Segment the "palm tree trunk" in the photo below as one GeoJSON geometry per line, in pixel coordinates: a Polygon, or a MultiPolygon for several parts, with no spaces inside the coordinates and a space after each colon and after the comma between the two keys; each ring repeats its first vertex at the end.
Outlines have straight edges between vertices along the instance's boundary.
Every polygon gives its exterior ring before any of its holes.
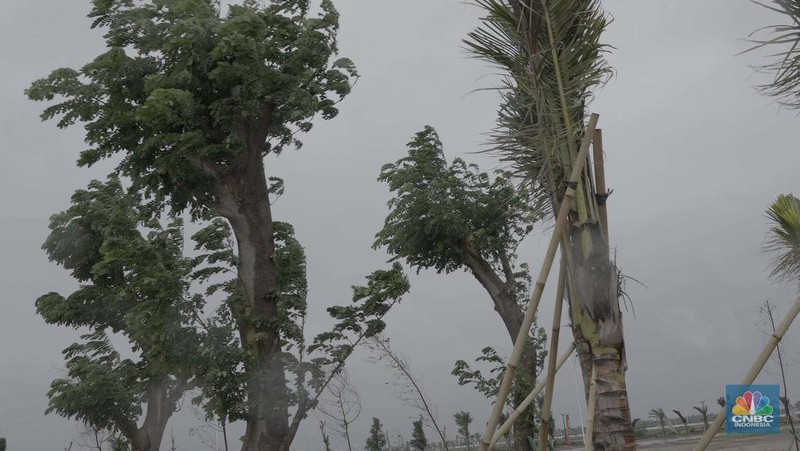
{"type": "Polygon", "coordinates": [[[597,224],[585,224],[581,227],[575,227],[570,230],[571,251],[569,260],[572,280],[570,296],[574,326],[580,331],[580,337],[588,343],[591,360],[587,359],[580,361],[584,366],[591,362],[591,368],[582,368],[585,374],[594,370],[597,395],[595,414],[594,448],[598,450],[614,450],[627,449],[636,443],[628,404],[625,377],[626,366],[622,321],[617,292],[617,270],[611,262],[603,236],[597,224]],[[588,235],[592,249],[587,252],[583,245],[588,235]]]}

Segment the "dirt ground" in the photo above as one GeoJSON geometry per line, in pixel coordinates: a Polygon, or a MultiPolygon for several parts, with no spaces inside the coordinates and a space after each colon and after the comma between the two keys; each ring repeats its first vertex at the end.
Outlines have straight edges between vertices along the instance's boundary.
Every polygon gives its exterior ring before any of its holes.
{"type": "MultiPolygon", "coordinates": [[[[718,434],[708,448],[708,451],[788,451],[793,447],[791,435],[785,430],[778,434],[762,434],[758,435],[738,434],[718,434]]],[[[641,451],[657,450],[662,451],[691,451],[701,436],[680,437],[665,439],[646,439],[639,441],[637,449],[641,451]]],[[[583,448],[568,448],[559,451],[582,451],[583,448]]]]}

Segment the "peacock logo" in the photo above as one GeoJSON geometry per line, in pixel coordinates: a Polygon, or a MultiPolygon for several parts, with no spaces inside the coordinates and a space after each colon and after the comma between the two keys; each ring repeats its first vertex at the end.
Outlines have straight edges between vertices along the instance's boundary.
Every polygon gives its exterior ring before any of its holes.
{"type": "Polygon", "coordinates": [[[780,406],[777,401],[780,395],[780,391],[777,385],[759,384],[761,385],[726,385],[726,401],[730,407],[726,409],[726,432],[731,433],[779,433],[780,406]]]}
{"type": "Polygon", "coordinates": [[[760,391],[747,391],[736,399],[736,403],[732,408],[732,415],[770,415],[773,413],[773,409],[770,403],[770,399],[762,394],[760,391]]]}

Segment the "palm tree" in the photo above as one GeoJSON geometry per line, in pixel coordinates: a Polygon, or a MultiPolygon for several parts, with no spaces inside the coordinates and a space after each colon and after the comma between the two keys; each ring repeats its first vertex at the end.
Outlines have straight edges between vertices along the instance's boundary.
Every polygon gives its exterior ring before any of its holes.
{"type": "Polygon", "coordinates": [[[666,414],[662,408],[655,408],[650,411],[648,416],[655,419],[659,422],[662,431],[662,435],[666,435],[665,423],[667,418],[666,414]]]}
{"type": "Polygon", "coordinates": [[[688,424],[688,420],[680,411],[673,409],[673,411],[679,418],[683,424],[684,425],[685,433],[688,434],[689,432],[688,424]]]}
{"type": "MultiPolygon", "coordinates": [[[[772,262],[770,277],[777,281],[790,281],[796,283],[800,282],[800,199],[790,195],[780,195],[767,210],[766,214],[772,225],[769,230],[763,251],[778,254],[772,262]]],[[[781,396],[781,400],[784,404],[796,447],[800,450],[800,438],[796,432],[789,405],[789,399],[781,396]]],[[[784,372],[780,346],[777,346],[777,353],[783,378],[784,392],[786,392],[786,380],[784,372]]],[[[775,324],[769,304],[767,302],[767,310],[774,334],[775,324]]],[[[799,10],[800,2],[797,2],[799,10]]]]}
{"type": "Polygon", "coordinates": [[[704,401],[702,401],[700,406],[693,406],[693,409],[699,412],[702,417],[704,425],[704,431],[708,430],[709,425],[708,420],[708,408],[704,401]]]}
{"type": "Polygon", "coordinates": [[[599,41],[608,21],[596,0],[475,0],[487,13],[481,27],[471,33],[465,42],[472,53],[502,69],[506,74],[497,128],[494,133],[495,149],[520,177],[557,212],[567,185],[576,191],[562,245],[569,265],[569,294],[572,329],[579,354],[586,388],[594,368],[597,382],[597,407],[595,417],[594,448],[599,450],[620,449],[636,442],[627,397],[625,374],[627,367],[619,301],[619,274],[609,255],[609,245],[600,212],[607,196],[606,192],[597,192],[591,172],[586,168],[575,187],[569,181],[569,175],[575,163],[587,113],[586,104],[594,88],[603,83],[612,72],[603,58],[605,47],[599,41]]]}
{"type": "Polygon", "coordinates": [[[765,213],[771,224],[763,249],[767,252],[777,254],[771,264],[771,271],[770,276],[773,280],[782,282],[787,281],[800,281],[800,200],[790,194],[788,195],[779,195],[765,213]]]}
{"type": "Polygon", "coordinates": [[[751,50],[767,46],[785,46],[780,51],[771,56],[779,58],[775,61],[761,68],[774,76],[773,82],[758,87],[764,92],[777,98],[780,104],[793,109],[800,109],[800,0],[772,0],[771,4],[759,3],[764,7],[785,15],[787,19],[786,23],[768,27],[762,30],[772,32],[770,37],[754,40],[755,46],[751,50]]]}

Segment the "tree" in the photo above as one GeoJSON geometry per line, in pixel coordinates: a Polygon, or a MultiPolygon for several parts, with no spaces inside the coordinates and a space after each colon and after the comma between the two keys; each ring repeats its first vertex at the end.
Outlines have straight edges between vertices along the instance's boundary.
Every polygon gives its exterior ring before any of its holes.
{"type": "Polygon", "coordinates": [[[6,451],[6,449],[7,443],[6,438],[0,437],[0,451],[6,451]]]}
{"type": "Polygon", "coordinates": [[[366,451],[383,451],[387,449],[388,443],[386,436],[383,431],[383,427],[379,419],[373,416],[373,423],[370,429],[369,437],[367,438],[365,447],[366,451]]]}
{"type": "MultiPolygon", "coordinates": [[[[763,251],[777,254],[772,263],[772,270],[770,275],[774,280],[785,281],[790,281],[796,284],[800,281],[800,200],[791,195],[780,195],[767,210],[767,216],[772,224],[763,251]]],[[[772,306],[766,300],[762,315],[767,322],[769,328],[766,332],[775,337],[776,330],[772,306]]],[[[796,447],[800,447],[800,439],[797,434],[789,406],[789,398],[782,398],[796,447]]],[[[788,395],[781,344],[777,344],[777,357],[781,373],[784,391],[788,395]]]]}
{"type": "Polygon", "coordinates": [[[425,451],[428,443],[427,439],[424,432],[423,420],[421,416],[420,419],[413,422],[413,427],[412,438],[410,442],[410,446],[415,450],[421,451],[425,451]]]}
{"type": "Polygon", "coordinates": [[[170,206],[174,213],[188,211],[195,217],[209,214],[227,219],[236,239],[236,269],[240,293],[231,315],[236,322],[240,344],[246,354],[243,364],[245,402],[241,405],[246,426],[242,451],[288,450],[301,422],[315,405],[330,376],[339,370],[352,350],[352,344],[383,329],[381,318],[408,286],[400,268],[372,273],[367,286],[355,288],[354,305],[331,309],[338,326],[307,346],[300,326],[307,310],[304,298],[281,294],[278,288],[279,271],[275,263],[277,221],[273,220],[270,198],[282,190],[281,180],[269,174],[263,160],[290,147],[300,147],[299,134],[311,130],[314,116],[330,119],[337,115],[336,103],[347,95],[357,74],[351,60],[336,59],[338,15],[330,0],[322,0],[319,8],[312,8],[307,0],[244,1],[227,7],[214,0],[92,0],[93,27],[104,29],[107,51],[79,70],[63,68],[32,84],[26,92],[31,99],[54,102],[42,114],[43,119],[59,118],[60,128],[83,122],[89,148],[82,152],[77,164],[87,166],[109,157],[120,156],[116,172],[130,178],[135,189],[152,204],[170,206]],[[310,352],[318,354],[307,361],[310,352]]]}
{"type": "Polygon", "coordinates": [[[773,82],[758,87],[764,92],[778,99],[781,104],[793,109],[800,109],[800,48],[798,44],[800,40],[800,3],[796,0],[773,0],[768,3],[757,3],[773,11],[783,14],[787,19],[786,23],[767,27],[759,31],[770,32],[770,36],[752,41],[756,44],[751,50],[767,47],[783,47],[780,51],[769,56],[778,59],[760,69],[774,75],[773,82]]]}
{"type": "Polygon", "coordinates": [[[790,282],[797,283],[800,279],[800,199],[790,195],[779,195],[767,210],[766,215],[771,224],[762,251],[776,255],[771,262],[770,278],[778,282],[790,282]]]}
{"type": "Polygon", "coordinates": [[[326,431],[326,424],[325,422],[320,420],[319,423],[320,431],[322,436],[323,442],[325,449],[325,451],[331,451],[331,447],[330,438],[326,431]]]}
{"type": "Polygon", "coordinates": [[[501,69],[505,77],[501,91],[502,101],[493,138],[495,149],[540,202],[551,204],[553,215],[559,210],[567,187],[575,189],[562,245],[568,264],[571,324],[587,390],[593,369],[596,375],[597,405],[595,416],[594,447],[599,450],[620,449],[635,443],[635,434],[631,422],[625,378],[627,365],[619,298],[621,294],[619,272],[611,260],[608,243],[599,212],[607,197],[608,192],[599,192],[588,167],[582,171],[580,179],[574,186],[569,179],[584,133],[584,120],[593,89],[603,83],[612,72],[602,55],[608,49],[599,41],[608,21],[596,0],[569,1],[565,0],[541,1],[478,0],[478,4],[487,12],[482,25],[470,34],[465,42],[472,53],[501,69]]]}
{"type": "Polygon", "coordinates": [[[48,411],[84,422],[93,446],[100,448],[99,431],[119,431],[130,443],[135,451],[158,450],[168,421],[186,391],[200,384],[197,375],[202,364],[198,350],[208,345],[208,336],[198,331],[199,312],[204,302],[202,297],[189,295],[192,274],[202,260],[183,256],[182,222],[177,219],[165,225],[152,218],[149,209],[138,204],[138,198],[125,192],[117,178],[113,177],[106,183],[92,181],[87,190],[79,190],[72,197],[72,207],[51,217],[49,235],[43,247],[49,258],[69,270],[82,286],[68,297],[52,292],[37,298],[36,311],[49,323],[90,330],[81,337],[82,341],[69,346],[63,352],[66,359],[66,377],[51,382],[48,411]],[[121,335],[127,339],[137,356],[124,359],[111,343],[109,333],[121,335]]]}
{"type": "Polygon", "coordinates": [[[688,421],[686,417],[679,411],[673,409],[673,412],[677,414],[684,426],[685,432],[687,435],[689,432],[688,421]]]}
{"type": "Polygon", "coordinates": [[[704,427],[704,432],[708,429],[709,425],[708,420],[708,406],[703,402],[705,401],[701,402],[700,406],[693,406],[693,409],[697,411],[702,416],[704,427]]]}
{"type": "Polygon", "coordinates": [[[361,401],[359,393],[356,389],[350,382],[346,372],[342,371],[335,376],[327,388],[327,398],[323,398],[318,410],[322,415],[328,418],[331,422],[325,422],[331,430],[341,437],[345,439],[349,451],[353,451],[353,448],[350,436],[350,426],[359,418],[361,411],[361,401]]]}
{"type": "MultiPolygon", "coordinates": [[[[533,222],[541,216],[542,205],[532,205],[530,192],[514,187],[509,174],[498,171],[492,176],[456,157],[448,166],[441,142],[435,130],[428,126],[416,134],[408,144],[408,155],[394,163],[384,165],[378,180],[385,182],[394,196],[388,203],[390,210],[373,246],[385,247],[394,259],[403,259],[416,270],[431,269],[446,273],[462,270],[470,272],[486,290],[513,343],[518,336],[523,319],[530,279],[526,265],[516,265],[516,254],[519,243],[531,232],[533,222]]],[[[533,327],[515,381],[511,405],[515,408],[534,387],[545,357],[540,345],[546,341],[543,331],[533,327]]],[[[536,432],[535,407],[530,407],[515,425],[517,449],[529,449],[527,437],[536,432]]],[[[466,364],[459,360],[453,374],[460,375],[466,364]]],[[[459,376],[462,385],[468,381],[459,376]]]]}
{"type": "Polygon", "coordinates": [[[662,408],[655,408],[650,411],[648,416],[657,420],[660,426],[662,431],[662,435],[666,436],[666,431],[665,426],[667,419],[666,413],[664,412],[662,408]]]}
{"type": "Polygon", "coordinates": [[[426,417],[431,423],[441,440],[445,451],[448,447],[443,428],[439,424],[435,407],[423,390],[422,382],[419,376],[415,375],[408,359],[391,349],[388,339],[376,334],[369,342],[371,348],[378,360],[384,360],[390,368],[394,370],[396,376],[395,383],[399,390],[399,395],[405,404],[421,412],[421,418],[426,417]]]}
{"type": "Polygon", "coordinates": [[[469,430],[469,426],[473,419],[470,413],[465,411],[460,411],[454,415],[456,424],[458,428],[458,432],[464,437],[466,446],[468,451],[470,450],[470,441],[471,435],[469,430]]]}

